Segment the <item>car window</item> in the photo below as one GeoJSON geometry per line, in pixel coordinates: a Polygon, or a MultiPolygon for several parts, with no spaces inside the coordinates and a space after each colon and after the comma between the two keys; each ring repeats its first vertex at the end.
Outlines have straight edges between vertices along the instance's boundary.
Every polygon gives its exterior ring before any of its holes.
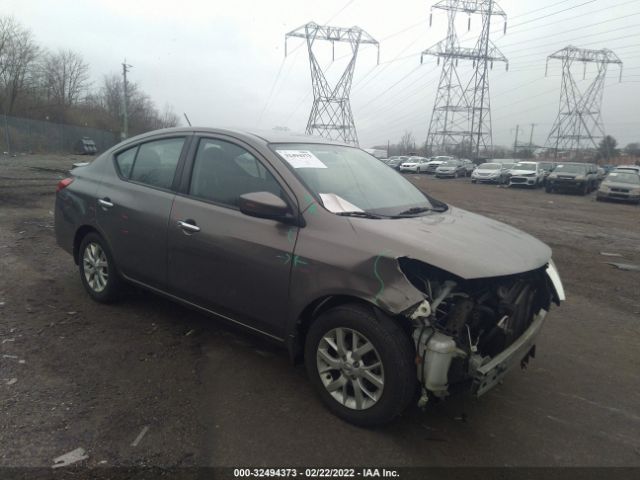
{"type": "Polygon", "coordinates": [[[128,178],[130,177],[131,171],[134,161],[138,147],[136,146],[118,154],[116,157],[116,162],[120,173],[123,177],[128,178]]]}
{"type": "Polygon", "coordinates": [[[145,143],[139,146],[139,150],[136,156],[130,178],[135,181],[152,186],[169,189],[171,187],[184,142],[185,137],[165,139],[145,143]]]}
{"type": "Polygon", "coordinates": [[[234,207],[238,205],[239,197],[246,193],[267,191],[285,199],[284,193],[271,173],[247,150],[230,142],[214,139],[200,139],[192,172],[189,191],[190,195],[234,207]]]}

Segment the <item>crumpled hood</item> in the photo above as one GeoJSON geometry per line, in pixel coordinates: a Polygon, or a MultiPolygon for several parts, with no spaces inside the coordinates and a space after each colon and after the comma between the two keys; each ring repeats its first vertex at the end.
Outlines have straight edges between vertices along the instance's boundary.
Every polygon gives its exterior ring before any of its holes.
{"type": "Polygon", "coordinates": [[[494,277],[520,273],[537,269],[548,263],[551,256],[551,250],[547,245],[528,234],[505,224],[455,207],[451,207],[445,212],[434,212],[426,215],[402,219],[350,219],[357,234],[362,239],[362,243],[375,251],[374,253],[398,258],[407,257],[422,261],[466,279],[494,277]]]}

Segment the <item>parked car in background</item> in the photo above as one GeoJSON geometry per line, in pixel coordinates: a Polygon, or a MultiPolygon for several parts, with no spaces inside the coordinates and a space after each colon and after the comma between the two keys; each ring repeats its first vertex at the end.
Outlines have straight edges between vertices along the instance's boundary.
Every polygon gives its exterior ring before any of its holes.
{"type": "Polygon", "coordinates": [[[476,166],[471,160],[467,159],[462,159],[460,160],[465,168],[465,175],[469,177],[470,177],[473,171],[475,170],[476,166]]]}
{"type": "Polygon", "coordinates": [[[542,184],[544,185],[546,184],[546,180],[548,176],[556,165],[556,163],[554,162],[542,161],[538,163],[543,170],[543,180],[542,184]]]}
{"type": "Polygon", "coordinates": [[[495,163],[492,162],[488,163],[484,163],[476,167],[471,175],[471,183],[495,183],[502,184],[507,182],[507,175],[510,168],[510,164],[495,163]]]}
{"type": "Polygon", "coordinates": [[[544,171],[538,162],[528,161],[520,161],[513,166],[508,173],[509,182],[509,186],[527,186],[535,188],[542,186],[544,175],[544,171]]]}
{"type": "Polygon", "coordinates": [[[406,172],[421,173],[422,169],[426,170],[428,160],[426,158],[415,156],[411,156],[400,165],[400,172],[406,172]]]}
{"type": "Polygon", "coordinates": [[[640,166],[636,165],[619,165],[621,166],[617,166],[611,171],[630,171],[640,175],[640,166]]]}
{"type": "Polygon", "coordinates": [[[427,164],[425,172],[428,174],[435,174],[437,168],[445,162],[454,159],[450,156],[436,156],[430,158],[427,164]]]}
{"type": "Polygon", "coordinates": [[[599,186],[602,181],[603,181],[607,174],[607,173],[604,168],[600,167],[597,167],[596,172],[598,184],[599,186]]]}
{"type": "Polygon", "coordinates": [[[566,296],[548,246],[516,228],[432,199],[400,175],[395,174],[365,152],[353,146],[309,136],[188,127],[157,130],[121,142],[58,184],[55,205],[55,232],[57,243],[72,256],[85,292],[97,302],[114,302],[125,281],[260,335],[288,349],[291,359],[304,361],[309,380],[326,407],[342,419],[361,426],[376,426],[393,420],[420,396],[421,404],[464,391],[480,396],[502,382],[510,368],[526,365],[535,355],[535,345],[552,304],[560,305],[566,296]]]}
{"type": "Polygon", "coordinates": [[[404,156],[393,156],[391,157],[390,157],[387,163],[388,166],[396,170],[400,170],[400,165],[410,157],[404,156]]]}
{"type": "Polygon", "coordinates": [[[578,192],[585,195],[597,189],[598,183],[597,172],[597,168],[595,164],[587,163],[567,163],[558,164],[547,178],[545,189],[547,193],[570,190],[578,192]]]}
{"type": "Polygon", "coordinates": [[[614,170],[606,176],[600,185],[595,198],[600,201],[605,200],[622,200],[640,204],[640,176],[632,171],[614,170]]]}
{"type": "Polygon", "coordinates": [[[454,159],[450,159],[441,164],[436,168],[435,173],[436,178],[451,178],[466,177],[466,168],[464,164],[459,160],[454,159]]]}

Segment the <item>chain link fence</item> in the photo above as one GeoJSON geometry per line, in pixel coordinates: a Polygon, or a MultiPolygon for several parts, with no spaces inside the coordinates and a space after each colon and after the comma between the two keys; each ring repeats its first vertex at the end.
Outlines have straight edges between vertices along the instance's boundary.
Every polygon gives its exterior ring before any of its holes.
{"type": "Polygon", "coordinates": [[[12,154],[25,152],[32,153],[72,153],[76,150],[78,142],[84,137],[89,137],[94,141],[99,152],[104,151],[119,142],[117,133],[88,127],[64,124],[58,124],[50,122],[2,115],[0,119],[0,141],[1,149],[0,153],[5,152],[12,154]]]}

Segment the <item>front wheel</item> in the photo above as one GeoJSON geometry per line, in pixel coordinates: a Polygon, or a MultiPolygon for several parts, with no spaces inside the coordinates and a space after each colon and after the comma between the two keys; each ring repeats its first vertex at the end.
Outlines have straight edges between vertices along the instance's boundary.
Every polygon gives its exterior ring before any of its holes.
{"type": "Polygon", "coordinates": [[[333,308],[322,314],[312,323],[305,342],[305,362],[308,375],[326,407],[333,413],[344,420],[359,426],[370,427],[387,423],[404,411],[416,393],[415,349],[409,336],[392,319],[381,313],[377,315],[373,308],[359,305],[348,304],[333,308]]]}
{"type": "Polygon", "coordinates": [[[103,238],[96,233],[89,233],[83,239],[80,245],[79,252],[79,269],[81,280],[85,289],[94,300],[104,303],[108,303],[112,302],[118,298],[121,290],[121,281],[116,271],[114,260],[103,238]]]}

